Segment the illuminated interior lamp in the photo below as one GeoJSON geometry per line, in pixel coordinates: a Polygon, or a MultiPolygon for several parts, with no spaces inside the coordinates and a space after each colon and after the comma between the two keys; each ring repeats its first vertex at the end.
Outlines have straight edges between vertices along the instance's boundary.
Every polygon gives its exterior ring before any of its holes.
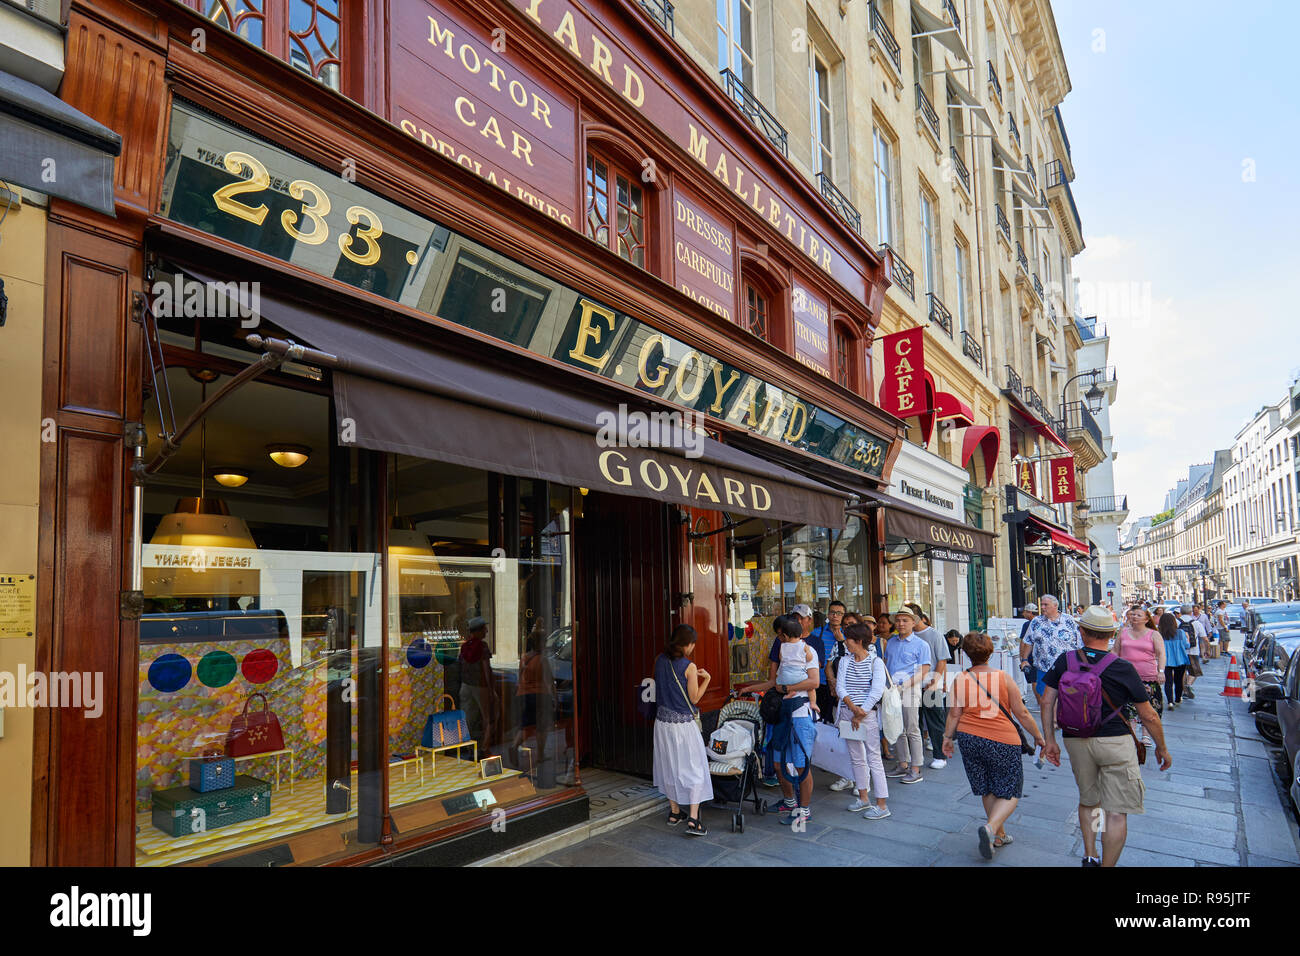
{"type": "Polygon", "coordinates": [[[309,447],[297,444],[279,443],[265,446],[270,457],[277,465],[288,468],[297,468],[304,464],[308,461],[311,451],[309,447]]]}
{"type": "Polygon", "coordinates": [[[220,468],[213,471],[211,477],[221,485],[228,488],[239,488],[249,480],[249,473],[240,469],[220,468]]]}

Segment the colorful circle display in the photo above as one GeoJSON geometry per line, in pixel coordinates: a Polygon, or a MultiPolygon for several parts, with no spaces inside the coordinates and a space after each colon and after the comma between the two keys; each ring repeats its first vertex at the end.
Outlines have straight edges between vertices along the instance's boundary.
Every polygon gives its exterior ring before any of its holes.
{"type": "Polygon", "coordinates": [[[196,669],[196,673],[199,680],[203,685],[209,688],[219,688],[228,685],[234,677],[237,670],[237,664],[234,657],[230,653],[220,650],[210,652],[200,659],[196,669]]]}
{"type": "Polygon", "coordinates": [[[150,666],[148,672],[148,679],[151,686],[160,693],[171,693],[182,689],[191,681],[192,667],[188,659],[178,654],[168,653],[157,658],[150,666]]]}
{"type": "Polygon", "coordinates": [[[243,658],[241,669],[244,677],[252,684],[263,684],[269,682],[275,675],[278,669],[279,661],[273,652],[265,648],[252,651],[243,658]]]}
{"type": "Polygon", "coordinates": [[[427,666],[432,659],[433,651],[428,641],[423,638],[419,638],[412,642],[407,651],[407,662],[413,669],[421,669],[427,666]]]}

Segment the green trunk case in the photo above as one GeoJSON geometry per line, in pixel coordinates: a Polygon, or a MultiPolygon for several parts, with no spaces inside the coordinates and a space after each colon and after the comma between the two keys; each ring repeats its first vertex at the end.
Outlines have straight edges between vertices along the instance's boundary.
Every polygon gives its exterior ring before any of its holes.
{"type": "Polygon", "coordinates": [[[152,825],[174,837],[185,836],[267,816],[271,813],[271,785],[267,782],[249,775],[237,775],[233,787],[205,793],[197,792],[186,786],[153,792],[152,797],[152,825]],[[201,832],[194,829],[195,810],[202,810],[205,816],[201,832]]]}

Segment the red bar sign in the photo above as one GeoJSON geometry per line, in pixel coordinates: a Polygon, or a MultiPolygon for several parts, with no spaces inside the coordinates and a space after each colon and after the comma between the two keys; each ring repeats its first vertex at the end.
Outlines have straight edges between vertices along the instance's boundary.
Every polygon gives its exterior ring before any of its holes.
{"type": "Polygon", "coordinates": [[[1017,471],[1017,485],[1019,489],[1037,498],[1037,490],[1035,469],[1033,464],[1028,461],[1023,461],[1018,464],[1017,471]]]}
{"type": "Polygon", "coordinates": [[[1051,459],[1050,464],[1052,503],[1074,502],[1076,498],[1076,476],[1074,460],[1072,456],[1051,459]]]}
{"type": "Polygon", "coordinates": [[[924,351],[923,328],[919,327],[883,336],[885,370],[880,390],[879,403],[884,410],[901,418],[914,417],[929,410],[925,395],[924,380],[924,351]]]}

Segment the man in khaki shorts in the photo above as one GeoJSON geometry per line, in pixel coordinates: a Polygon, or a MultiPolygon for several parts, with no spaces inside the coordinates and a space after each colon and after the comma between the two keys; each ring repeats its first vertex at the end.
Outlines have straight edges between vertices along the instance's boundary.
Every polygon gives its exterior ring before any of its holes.
{"type": "MultiPolygon", "coordinates": [[[[1156,745],[1155,753],[1161,770],[1167,770],[1172,762],[1165,745],[1162,726],[1133,664],[1117,657],[1099,674],[1104,696],[1101,723],[1091,737],[1079,737],[1063,730],[1065,745],[1079,792],[1078,812],[1085,852],[1082,866],[1116,866],[1127,837],[1127,813],[1144,813],[1144,790],[1133,732],[1121,714],[1124,705],[1134,703],[1139,718],[1156,745]],[[1095,856],[1097,833],[1101,832],[1101,858],[1095,856]]],[[[1043,732],[1048,742],[1042,751],[1043,758],[1060,767],[1060,748],[1055,738],[1058,689],[1061,678],[1068,668],[1068,655],[1080,652],[1071,650],[1060,656],[1044,678],[1046,686],[1042,704],[1043,732]]],[[[1111,614],[1102,607],[1092,606],[1077,620],[1084,645],[1082,652],[1094,664],[1109,655],[1108,646],[1117,626],[1111,614]]]]}

